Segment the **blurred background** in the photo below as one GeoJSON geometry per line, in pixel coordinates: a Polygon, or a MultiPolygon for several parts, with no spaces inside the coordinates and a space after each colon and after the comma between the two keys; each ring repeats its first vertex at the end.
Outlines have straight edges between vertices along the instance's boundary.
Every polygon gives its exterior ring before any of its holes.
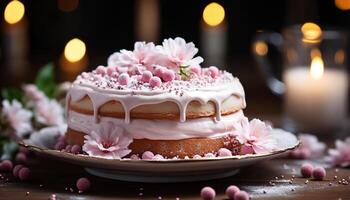
{"type": "MultiPolygon", "coordinates": [[[[253,55],[254,47],[252,43],[257,32],[275,31],[279,32],[290,25],[312,22],[322,28],[335,27],[341,30],[347,30],[350,24],[350,0],[268,0],[260,1],[238,0],[217,1],[199,0],[188,1],[184,0],[147,0],[113,1],[102,0],[98,1],[68,0],[26,0],[16,1],[2,0],[0,4],[2,14],[1,19],[0,62],[1,68],[0,87],[18,86],[22,83],[31,81],[40,67],[49,62],[55,63],[58,81],[72,81],[79,72],[93,69],[100,64],[106,64],[107,59],[110,54],[121,49],[133,49],[134,42],[138,40],[152,41],[160,44],[164,38],[181,36],[187,41],[193,41],[199,49],[199,55],[205,58],[204,66],[216,65],[231,72],[240,79],[246,91],[248,107],[245,112],[250,116],[263,116],[269,118],[282,113],[282,98],[272,93],[265,84],[263,77],[258,68],[253,55]]],[[[273,72],[280,76],[283,60],[275,48],[268,48],[269,53],[273,58],[273,72]]],[[[350,51],[346,48],[344,57],[348,57],[350,51]]],[[[348,74],[348,64],[345,70],[348,74]]]]}

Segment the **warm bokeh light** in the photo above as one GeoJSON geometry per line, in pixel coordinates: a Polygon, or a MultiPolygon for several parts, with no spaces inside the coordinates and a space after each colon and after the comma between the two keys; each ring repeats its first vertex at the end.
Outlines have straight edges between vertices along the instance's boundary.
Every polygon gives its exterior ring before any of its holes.
{"type": "Polygon", "coordinates": [[[319,41],[321,37],[322,33],[322,31],[320,27],[316,24],[314,23],[308,22],[304,24],[303,24],[301,28],[301,32],[303,33],[303,41],[306,42],[310,42],[310,43],[319,41]]]}
{"type": "Polygon", "coordinates": [[[310,53],[311,60],[312,59],[316,57],[321,57],[321,53],[319,49],[317,48],[313,48],[310,53]]]}
{"type": "Polygon", "coordinates": [[[259,41],[255,43],[254,47],[255,51],[258,55],[263,56],[267,54],[268,52],[268,47],[266,43],[261,41],[259,41]]]}
{"type": "Polygon", "coordinates": [[[79,3],[79,0],[57,0],[57,5],[60,10],[64,12],[70,12],[74,10],[78,7],[79,3]]]}
{"type": "Polygon", "coordinates": [[[323,76],[324,70],[324,64],[322,58],[318,56],[317,56],[313,58],[311,63],[310,72],[311,77],[315,79],[319,79],[323,76]]]}
{"type": "Polygon", "coordinates": [[[205,7],[205,8],[203,12],[203,19],[205,22],[206,23],[211,26],[216,26],[218,25],[224,20],[225,16],[225,11],[223,7],[219,4],[214,2],[209,4],[205,7]]]}
{"type": "Polygon", "coordinates": [[[25,9],[24,5],[20,1],[16,1],[14,0],[7,4],[7,5],[4,12],[4,17],[6,22],[10,24],[14,24],[20,21],[23,17],[25,13],[25,9]]]}
{"type": "Polygon", "coordinates": [[[86,47],[84,42],[77,38],[75,38],[71,40],[66,44],[64,51],[64,54],[67,60],[71,62],[76,62],[83,58],[86,52],[86,47]]]}
{"type": "Polygon", "coordinates": [[[343,10],[350,10],[350,0],[335,0],[335,5],[338,9],[343,10]]]}
{"type": "Polygon", "coordinates": [[[337,50],[334,56],[334,60],[336,64],[344,64],[345,58],[345,53],[343,49],[338,49],[340,50],[337,50]]]}

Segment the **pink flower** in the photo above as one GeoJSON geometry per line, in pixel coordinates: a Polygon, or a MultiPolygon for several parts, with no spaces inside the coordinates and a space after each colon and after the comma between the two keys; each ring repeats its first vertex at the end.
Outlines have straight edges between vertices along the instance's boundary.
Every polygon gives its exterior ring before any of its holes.
{"type": "Polygon", "coordinates": [[[174,39],[171,38],[163,40],[162,46],[157,47],[162,51],[162,53],[166,55],[168,60],[166,64],[164,66],[177,69],[182,65],[189,66],[199,66],[199,64],[203,62],[203,58],[199,56],[194,58],[194,57],[198,52],[198,50],[192,42],[188,43],[186,43],[186,41],[182,38],[178,37],[174,39]]]}
{"type": "Polygon", "coordinates": [[[271,152],[277,148],[276,140],[274,140],[271,133],[272,129],[271,127],[267,125],[263,122],[257,119],[254,119],[249,122],[247,117],[243,118],[239,124],[234,124],[235,130],[233,133],[236,137],[239,142],[244,145],[242,149],[251,149],[256,153],[260,154],[261,153],[267,153],[271,152]]]}
{"type": "Polygon", "coordinates": [[[133,141],[132,137],[129,135],[124,133],[123,129],[115,125],[111,122],[102,122],[98,125],[100,126],[98,131],[91,131],[90,135],[86,135],[85,138],[83,149],[87,154],[91,156],[100,157],[108,159],[119,159],[127,155],[132,151],[128,149],[129,144],[133,141]]]}
{"type": "Polygon", "coordinates": [[[11,103],[7,100],[3,100],[2,105],[3,106],[2,113],[10,125],[15,131],[17,137],[21,138],[27,133],[31,131],[32,131],[31,119],[33,115],[29,110],[23,108],[21,103],[14,99],[11,103]]]}
{"type": "Polygon", "coordinates": [[[26,96],[30,98],[33,102],[35,102],[45,99],[46,97],[43,92],[38,89],[36,85],[32,84],[25,84],[23,87],[23,89],[25,93],[26,96]]]}
{"type": "Polygon", "coordinates": [[[344,141],[338,140],[336,140],[335,145],[335,149],[329,149],[328,152],[329,154],[325,159],[333,165],[336,166],[346,167],[350,166],[350,137],[347,137],[344,141]]]}
{"type": "Polygon", "coordinates": [[[291,152],[290,155],[292,158],[303,159],[312,158],[316,158],[321,156],[325,150],[326,146],[324,143],[320,142],[316,136],[309,134],[300,134],[298,137],[301,143],[299,147],[291,152]]]}
{"type": "Polygon", "coordinates": [[[56,100],[44,99],[44,100],[37,102],[34,109],[36,119],[39,123],[50,126],[60,125],[64,123],[63,113],[63,109],[62,107],[56,100]]]}

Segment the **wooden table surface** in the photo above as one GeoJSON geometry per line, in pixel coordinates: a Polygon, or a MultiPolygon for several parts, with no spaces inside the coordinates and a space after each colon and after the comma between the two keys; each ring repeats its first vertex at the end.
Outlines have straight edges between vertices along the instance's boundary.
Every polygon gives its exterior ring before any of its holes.
{"type": "Polygon", "coordinates": [[[108,180],[92,176],[86,173],[83,168],[65,163],[49,159],[37,158],[31,162],[32,176],[30,180],[25,183],[13,178],[11,174],[3,174],[4,178],[0,179],[0,200],[7,200],[28,199],[43,200],[49,199],[52,194],[56,194],[57,199],[77,199],[81,200],[88,199],[100,199],[104,200],[111,199],[185,199],[200,199],[199,192],[203,186],[210,186],[216,189],[217,195],[217,199],[227,199],[224,193],[227,186],[234,184],[250,193],[251,199],[274,199],[327,200],[350,199],[350,185],[339,184],[338,181],[344,178],[350,182],[350,169],[341,168],[337,169],[331,168],[327,170],[327,178],[323,181],[315,181],[311,179],[305,184],[306,179],[300,177],[299,171],[301,164],[307,161],[284,159],[278,159],[264,162],[241,170],[237,175],[223,179],[207,181],[187,183],[152,184],[148,183],[136,183],[108,180]],[[80,195],[75,187],[75,181],[81,176],[88,177],[91,181],[92,185],[90,190],[80,195]],[[289,182],[294,175],[294,181],[289,182]],[[339,177],[334,180],[334,176],[339,177]],[[70,188],[74,189],[71,193],[70,188]]]}

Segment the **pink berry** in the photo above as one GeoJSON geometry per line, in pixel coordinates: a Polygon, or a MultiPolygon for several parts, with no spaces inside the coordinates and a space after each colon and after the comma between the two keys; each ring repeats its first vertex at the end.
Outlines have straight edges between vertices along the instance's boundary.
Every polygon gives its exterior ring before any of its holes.
{"type": "Polygon", "coordinates": [[[218,151],[218,155],[219,157],[232,156],[232,152],[229,150],[225,148],[220,148],[218,151]]]}
{"type": "Polygon", "coordinates": [[[112,76],[115,71],[115,67],[107,67],[107,68],[106,72],[108,76],[112,76]]]}
{"type": "Polygon", "coordinates": [[[154,160],[163,160],[164,158],[162,155],[158,154],[157,154],[151,159],[154,160]]]}
{"type": "Polygon", "coordinates": [[[89,179],[82,177],[84,178],[79,178],[76,183],[76,186],[79,191],[86,191],[90,188],[91,184],[89,179]]]}
{"type": "Polygon", "coordinates": [[[11,160],[6,160],[2,161],[0,169],[2,171],[11,171],[13,168],[13,164],[11,160]]]}
{"type": "Polygon", "coordinates": [[[14,177],[18,177],[19,173],[19,170],[23,168],[24,166],[20,164],[18,165],[16,165],[13,169],[13,173],[14,177]]]}
{"type": "Polygon", "coordinates": [[[314,168],[314,169],[312,173],[313,177],[317,180],[323,180],[325,178],[326,174],[326,170],[322,167],[318,167],[314,168]]]}
{"type": "Polygon", "coordinates": [[[30,172],[29,168],[25,167],[21,167],[23,168],[19,169],[18,176],[20,180],[25,180],[29,179],[30,175],[31,172],[30,172]]]}
{"type": "Polygon", "coordinates": [[[106,68],[103,66],[101,65],[96,68],[96,73],[102,75],[103,77],[106,73],[106,68]]]}
{"type": "Polygon", "coordinates": [[[17,152],[15,159],[16,163],[25,163],[27,159],[27,158],[26,154],[25,154],[21,152],[19,152],[18,154],[17,152]]]}
{"type": "Polygon", "coordinates": [[[215,198],[216,194],[215,190],[212,188],[207,186],[207,187],[202,188],[201,192],[200,193],[200,194],[202,198],[202,199],[207,200],[213,200],[215,198]]]}
{"type": "Polygon", "coordinates": [[[119,84],[122,85],[127,85],[129,81],[129,75],[127,73],[123,73],[119,75],[118,80],[119,84]]]}
{"type": "Polygon", "coordinates": [[[175,75],[174,71],[167,69],[165,70],[164,71],[162,77],[164,81],[168,82],[173,80],[175,79],[175,75]]]}
{"type": "Polygon", "coordinates": [[[135,154],[134,154],[130,156],[130,159],[133,160],[140,160],[139,156],[135,154]]]}
{"type": "Polygon", "coordinates": [[[243,191],[240,191],[236,192],[234,196],[234,200],[249,200],[249,196],[247,192],[243,191]]]}
{"type": "Polygon", "coordinates": [[[159,77],[155,76],[156,77],[152,77],[149,82],[150,86],[153,87],[157,87],[161,86],[161,79],[159,77]]]}
{"type": "Polygon", "coordinates": [[[71,153],[76,154],[82,153],[81,152],[81,146],[77,145],[73,145],[71,149],[71,153]]]}
{"type": "Polygon", "coordinates": [[[209,67],[210,76],[213,78],[216,78],[218,76],[219,72],[218,68],[214,66],[210,66],[212,67],[209,67]]]}
{"type": "Polygon", "coordinates": [[[142,155],[142,159],[146,159],[147,160],[148,159],[152,159],[154,156],[153,152],[149,151],[145,151],[142,155]]]}
{"type": "Polygon", "coordinates": [[[229,198],[230,199],[234,199],[234,195],[241,190],[237,187],[238,186],[232,185],[230,186],[226,189],[226,194],[229,198]]]}
{"type": "Polygon", "coordinates": [[[147,70],[143,72],[141,77],[141,81],[147,83],[148,83],[153,76],[153,74],[149,71],[147,70]]]}
{"type": "Polygon", "coordinates": [[[67,145],[64,150],[66,152],[70,153],[71,151],[72,146],[71,145],[67,145]]]}
{"type": "Polygon", "coordinates": [[[154,72],[154,75],[158,77],[162,77],[163,76],[164,68],[162,67],[157,67],[154,72]]]}
{"type": "Polygon", "coordinates": [[[303,164],[300,170],[302,176],[306,178],[312,177],[311,176],[313,172],[313,170],[314,170],[312,165],[308,163],[304,163],[306,164],[303,164]]]}
{"type": "Polygon", "coordinates": [[[199,66],[190,66],[189,68],[190,72],[198,75],[201,73],[201,67],[199,66]]]}
{"type": "Polygon", "coordinates": [[[60,142],[56,143],[55,148],[54,146],[55,150],[61,150],[65,149],[66,146],[64,142],[58,141],[60,142]]]}

